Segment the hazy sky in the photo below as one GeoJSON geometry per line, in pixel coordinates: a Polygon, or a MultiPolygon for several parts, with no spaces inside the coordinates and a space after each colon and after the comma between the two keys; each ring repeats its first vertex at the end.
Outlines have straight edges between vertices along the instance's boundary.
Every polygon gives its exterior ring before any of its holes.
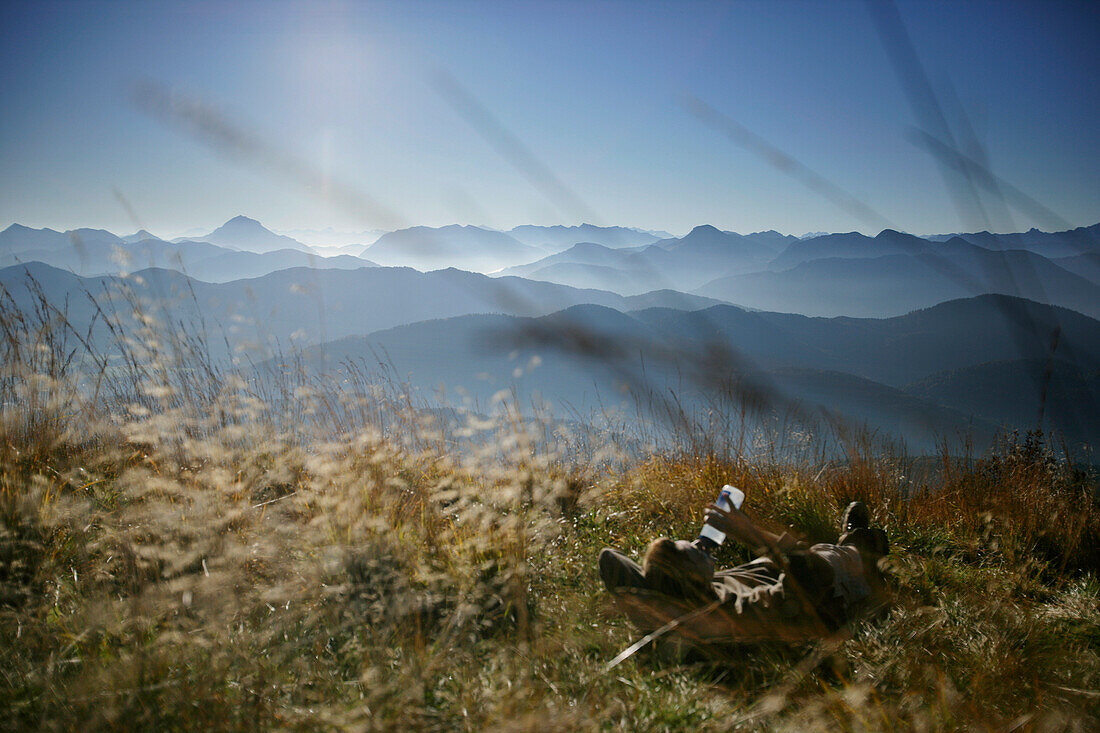
{"type": "MultiPolygon", "coordinates": [[[[521,223],[574,224],[584,220],[682,232],[702,222],[737,231],[878,231],[880,221],[917,233],[1095,224],[1100,218],[1100,4],[901,2],[896,6],[925,73],[904,86],[866,2],[791,2],[529,2],[275,3],[63,2],[4,3],[0,18],[0,222],[66,228],[91,225],[128,233],[140,224],[161,235],[215,225],[241,212],[278,229],[309,227],[365,228],[472,223],[507,228],[521,223]],[[962,184],[916,141],[916,127],[943,137],[919,84],[926,77],[960,150],[986,158],[1013,210],[986,192],[979,211],[962,184]],[[804,174],[734,142],[686,108],[694,97],[822,177],[815,190],[804,185],[804,174]],[[833,185],[876,213],[855,217],[833,185]],[[134,96],[140,83],[152,96],[134,96]]],[[[894,38],[888,46],[904,61],[903,46],[894,38]]]]}

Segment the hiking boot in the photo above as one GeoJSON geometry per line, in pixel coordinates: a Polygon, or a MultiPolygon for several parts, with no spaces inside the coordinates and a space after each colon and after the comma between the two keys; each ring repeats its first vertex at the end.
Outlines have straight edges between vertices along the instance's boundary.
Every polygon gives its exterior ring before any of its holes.
{"type": "Polygon", "coordinates": [[[845,511],[841,521],[841,530],[843,534],[858,529],[867,529],[870,525],[870,513],[868,508],[862,501],[853,501],[848,506],[845,511]]]}

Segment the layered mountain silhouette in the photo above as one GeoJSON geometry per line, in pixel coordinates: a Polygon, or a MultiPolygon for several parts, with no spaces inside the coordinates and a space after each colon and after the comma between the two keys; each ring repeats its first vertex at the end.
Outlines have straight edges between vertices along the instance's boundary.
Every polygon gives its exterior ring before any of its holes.
{"type": "Polygon", "coordinates": [[[914,396],[944,404],[949,404],[968,414],[980,414],[986,420],[1015,427],[1022,430],[1039,424],[1056,429],[1077,442],[1095,441],[1100,434],[1100,370],[1095,362],[1082,364],[1064,359],[1047,359],[1006,360],[981,364],[935,374],[908,386],[905,391],[914,396]]]}
{"type": "Polygon", "coordinates": [[[263,253],[289,249],[312,252],[309,247],[290,237],[277,234],[265,228],[260,222],[242,215],[233,218],[203,237],[197,239],[222,246],[259,253],[263,253]]]}
{"type": "Polygon", "coordinates": [[[832,257],[807,261],[789,269],[730,276],[714,280],[692,292],[761,309],[827,316],[843,315],[873,317],[897,315],[943,301],[985,293],[1009,294],[1080,311],[1092,316],[1100,316],[1100,286],[1055,264],[1051,260],[1024,250],[991,251],[954,239],[938,245],[939,253],[900,254],[861,258],[832,257]]]}
{"type": "Polygon", "coordinates": [[[490,272],[539,258],[544,254],[544,250],[524,244],[508,234],[472,226],[451,225],[437,228],[420,226],[399,230],[382,235],[376,242],[362,251],[362,256],[387,266],[404,266],[426,271],[450,267],[479,272],[490,272]]]}
{"type": "Polygon", "coordinates": [[[927,240],[908,234],[886,229],[874,237],[868,237],[857,232],[828,234],[793,242],[768,263],[768,269],[779,271],[789,269],[808,261],[832,258],[871,258],[898,254],[913,255],[942,252],[943,248],[927,240]]]}
{"type": "Polygon", "coordinates": [[[189,327],[201,324],[214,341],[228,340],[230,345],[249,344],[261,351],[294,341],[309,343],[426,320],[473,313],[500,313],[531,316],[549,314],[578,304],[593,303],[625,311],[653,307],[706,308],[718,301],[665,290],[628,298],[605,291],[585,290],[515,278],[494,278],[453,268],[423,273],[410,268],[284,269],[259,277],[223,283],[201,282],[172,270],[154,268],[135,272],[129,277],[108,276],[84,278],[37,262],[0,269],[0,286],[12,294],[21,308],[33,308],[34,290],[39,288],[50,303],[65,304],[74,311],[69,317],[79,329],[88,326],[95,309],[88,305],[87,295],[115,299],[123,316],[128,317],[133,303],[154,313],[162,321],[189,327]]]}
{"type": "Polygon", "coordinates": [[[583,224],[578,226],[544,226],[520,225],[508,231],[511,236],[522,243],[554,253],[560,252],[578,243],[585,242],[599,244],[612,249],[641,246],[653,243],[661,239],[672,238],[667,232],[654,233],[616,226],[602,227],[589,224],[583,224]]]}
{"type": "Polygon", "coordinates": [[[77,248],[106,243],[115,243],[121,240],[117,236],[106,230],[83,228],[61,232],[47,228],[35,229],[14,223],[0,233],[0,254],[6,255],[17,252],[50,252],[64,248],[77,248]]]}
{"type": "Polygon", "coordinates": [[[1056,265],[1087,279],[1096,284],[1100,284],[1100,250],[1078,255],[1051,259],[1056,265]]]}
{"type": "Polygon", "coordinates": [[[1099,225],[1054,233],[1033,231],[1017,235],[972,234],[922,238],[888,229],[873,238],[856,232],[795,238],[773,232],[739,235],[703,225],[681,238],[662,240],[647,246],[616,249],[592,243],[580,243],[566,250],[500,273],[579,287],[593,287],[628,294],[662,288],[691,292],[758,309],[819,315],[892,316],[947,300],[985,293],[1003,293],[1061,305],[1094,315],[1100,314],[1100,300],[1096,293],[1099,225]]]}
{"type": "Polygon", "coordinates": [[[521,400],[546,400],[578,410],[641,402],[650,406],[674,395],[676,408],[691,411],[711,409],[742,386],[770,408],[842,418],[906,438],[918,449],[933,449],[939,439],[965,435],[988,442],[998,428],[1061,430],[1074,445],[1100,440],[1100,322],[1074,312],[1006,296],[982,296],[945,303],[891,319],[813,318],[720,306],[693,312],[659,308],[626,313],[588,304],[540,318],[476,315],[410,325],[324,344],[306,352],[313,363],[382,362],[426,392],[462,390],[484,404],[500,389],[514,389],[521,400]],[[991,377],[982,391],[967,389],[984,376],[991,377]],[[1045,393],[1046,411],[1040,423],[1037,406],[1045,393]],[[1054,377],[1048,379],[1042,365],[1055,363],[1054,377]]]}
{"type": "Polygon", "coordinates": [[[143,229],[141,229],[133,234],[119,238],[124,242],[129,243],[134,243],[149,240],[158,240],[162,239],[143,229]]]}
{"type": "Polygon", "coordinates": [[[926,238],[930,240],[946,241],[956,236],[975,245],[994,250],[1024,249],[1050,258],[1071,256],[1100,249],[1100,223],[1090,226],[1077,228],[1060,232],[1048,233],[1034,228],[1022,233],[995,234],[987,231],[952,235],[936,235],[926,238]]]}
{"type": "MultiPolygon", "coordinates": [[[[348,247],[357,247],[359,252],[364,246],[370,245],[386,232],[385,230],[373,229],[358,231],[343,231],[330,227],[320,229],[299,229],[285,230],[278,233],[291,237],[315,249],[340,249],[348,247]]],[[[354,253],[348,250],[348,254],[354,253]]]]}
{"type": "Polygon", "coordinates": [[[171,335],[201,333],[211,358],[261,360],[303,346],[308,364],[331,365],[360,358],[388,364],[424,391],[461,386],[481,401],[505,387],[521,396],[584,409],[626,403],[666,414],[727,410],[731,394],[771,411],[858,424],[905,437],[922,451],[953,432],[988,440],[997,428],[1055,428],[1076,445],[1096,443],[1100,362],[1100,225],[1061,232],[985,233],[920,237],[886,229],[873,237],[853,232],[793,237],[770,231],[741,235],[703,224],[679,239],[621,227],[518,227],[508,233],[470,226],[418,227],[390,232],[359,251],[370,256],[320,256],[301,243],[237,216],[205,237],[166,241],[143,230],[122,238],[99,228],[59,232],[13,225],[0,234],[0,280],[7,303],[28,314],[47,301],[104,350],[151,318],[171,335]],[[119,316],[114,334],[104,323],[103,311],[119,316]]]}
{"type": "Polygon", "coordinates": [[[762,268],[784,247],[799,240],[772,232],[744,235],[721,231],[712,226],[702,225],[695,228],[681,239],[665,239],[641,248],[616,249],[589,242],[578,244],[565,251],[522,266],[510,268],[500,273],[577,286],[599,287],[627,294],[662,288],[690,291],[702,286],[719,275],[749,272],[762,268]]]}
{"type": "Polygon", "coordinates": [[[258,252],[243,250],[196,240],[165,241],[142,231],[126,237],[118,237],[104,230],[80,229],[62,233],[49,229],[30,229],[16,224],[0,233],[0,267],[29,262],[40,262],[86,276],[120,273],[153,267],[179,270],[201,281],[224,282],[258,276],[293,267],[352,269],[375,266],[371,261],[349,255],[322,257],[307,249],[280,249],[258,252]]]}
{"type": "Polygon", "coordinates": [[[701,224],[682,238],[655,239],[656,234],[620,227],[517,227],[508,233],[470,226],[414,227],[384,234],[374,244],[360,249],[362,263],[351,256],[312,257],[307,245],[269,231],[253,219],[237,216],[205,237],[166,242],[141,232],[121,238],[103,230],[81,229],[63,233],[14,225],[0,234],[0,266],[38,260],[88,276],[155,266],[176,269],[203,280],[224,282],[292,267],[351,269],[369,265],[406,266],[425,271],[450,267],[630,295],[672,289],[756,309],[828,316],[886,317],[951,299],[986,293],[1003,293],[1068,307],[1092,315],[1100,315],[1100,247],[1097,242],[1100,225],[1052,233],[1034,230],[1018,234],[972,234],[919,237],[887,229],[873,237],[854,232],[797,238],[772,231],[743,235],[701,224]],[[243,253],[233,256],[210,245],[243,253]],[[583,236],[592,241],[569,242],[583,236]]]}

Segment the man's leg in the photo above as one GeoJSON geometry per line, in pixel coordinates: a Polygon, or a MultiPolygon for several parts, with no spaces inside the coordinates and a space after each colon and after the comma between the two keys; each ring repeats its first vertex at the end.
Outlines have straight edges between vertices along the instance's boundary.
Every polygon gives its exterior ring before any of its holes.
{"type": "Polygon", "coordinates": [[[599,567],[600,577],[609,591],[614,592],[622,588],[645,588],[645,581],[642,567],[625,555],[611,548],[604,548],[599,555],[599,567]]]}
{"type": "Polygon", "coordinates": [[[807,615],[807,608],[792,581],[769,561],[758,560],[720,573],[716,576],[715,589],[724,602],[718,609],[688,624],[679,632],[686,638],[697,643],[716,642],[740,642],[755,643],[771,641],[796,642],[823,636],[821,624],[812,612],[807,615]]]}

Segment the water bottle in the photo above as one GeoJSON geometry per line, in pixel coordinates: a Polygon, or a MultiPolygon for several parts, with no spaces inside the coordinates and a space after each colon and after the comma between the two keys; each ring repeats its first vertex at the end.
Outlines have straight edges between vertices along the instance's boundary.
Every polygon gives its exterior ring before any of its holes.
{"type": "MultiPolygon", "coordinates": [[[[740,509],[745,497],[744,492],[737,488],[727,484],[722,489],[715,503],[720,508],[728,512],[734,509],[740,509]]],[[[716,549],[723,543],[727,534],[709,524],[704,524],[697,541],[699,545],[709,553],[716,549]]]]}

